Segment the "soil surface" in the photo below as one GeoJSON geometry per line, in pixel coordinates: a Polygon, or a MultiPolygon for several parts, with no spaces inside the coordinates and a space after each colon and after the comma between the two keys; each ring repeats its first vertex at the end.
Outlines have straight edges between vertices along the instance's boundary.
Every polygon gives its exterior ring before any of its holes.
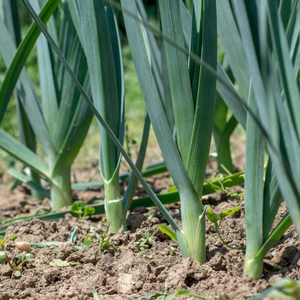
{"type": "MultiPolygon", "coordinates": [[[[212,224],[206,219],[206,263],[202,265],[197,261],[182,258],[177,244],[157,228],[159,224],[167,225],[166,220],[156,208],[139,207],[128,213],[128,231],[121,230],[116,234],[110,234],[109,247],[103,248],[100,255],[97,242],[106,229],[106,223],[99,222],[105,219],[104,215],[93,216],[83,221],[68,214],[57,222],[46,222],[36,219],[8,227],[5,238],[17,233],[17,238],[7,244],[6,251],[12,263],[20,264],[20,260],[14,257],[22,252],[15,246],[16,242],[38,243],[55,241],[62,243],[42,248],[32,247],[31,253],[35,256],[25,263],[20,278],[11,273],[8,263],[0,266],[0,300],[19,299],[34,299],[39,300],[62,299],[82,300],[93,299],[92,286],[96,290],[100,299],[134,299],[160,292],[167,287],[170,294],[182,289],[186,289],[201,296],[213,299],[248,299],[269,287],[277,280],[284,276],[299,281],[300,255],[300,243],[295,229],[292,225],[279,242],[266,254],[262,279],[255,282],[243,277],[244,261],[244,252],[230,249],[221,242],[212,224]],[[77,237],[74,243],[67,240],[74,225],[78,226],[76,233],[77,237]],[[92,245],[79,249],[75,246],[80,246],[87,237],[91,238],[92,245]],[[64,261],[68,266],[51,266],[50,263],[60,263],[64,261]],[[154,236],[144,244],[140,244],[148,234],[154,236]],[[282,268],[278,271],[278,265],[282,268]]],[[[230,246],[245,249],[246,244],[245,231],[244,200],[240,198],[236,199],[215,193],[204,199],[204,203],[212,206],[216,214],[237,206],[241,207],[238,211],[223,220],[220,231],[223,238],[230,246]]],[[[1,188],[0,199],[0,220],[31,213],[39,206],[50,207],[46,199],[40,202],[35,199],[31,199],[26,186],[21,186],[11,192],[7,187],[1,188]]],[[[146,179],[156,193],[165,193],[171,184],[168,174],[163,174],[146,179]]],[[[74,200],[80,199],[90,203],[103,196],[103,190],[94,190],[74,192],[74,200]]],[[[181,226],[180,203],[165,206],[181,226]]],[[[282,202],[275,223],[286,213],[286,206],[282,202]]],[[[208,176],[217,166],[212,162],[207,171],[208,176]]],[[[135,197],[145,196],[144,190],[140,187],[135,197]]],[[[176,299],[196,299],[190,296],[177,296],[176,299]]],[[[234,188],[241,192],[243,187],[234,188]]],[[[91,174],[91,170],[85,173],[91,174]]]]}

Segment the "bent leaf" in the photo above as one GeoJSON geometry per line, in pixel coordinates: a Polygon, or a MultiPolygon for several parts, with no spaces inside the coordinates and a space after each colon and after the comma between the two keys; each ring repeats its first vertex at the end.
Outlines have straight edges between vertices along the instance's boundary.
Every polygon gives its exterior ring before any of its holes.
{"type": "Polygon", "coordinates": [[[220,218],[221,220],[225,218],[225,217],[234,213],[240,209],[240,207],[235,207],[233,208],[221,213],[220,216],[220,218]]]}
{"type": "Polygon", "coordinates": [[[176,233],[167,227],[163,225],[159,224],[158,226],[160,229],[161,230],[171,238],[175,241],[178,242],[176,235],[176,233]]]}

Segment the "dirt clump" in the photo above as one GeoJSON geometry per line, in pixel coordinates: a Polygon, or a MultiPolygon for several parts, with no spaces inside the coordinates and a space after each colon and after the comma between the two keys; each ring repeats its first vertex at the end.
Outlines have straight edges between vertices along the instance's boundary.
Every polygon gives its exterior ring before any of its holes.
{"type": "MultiPolygon", "coordinates": [[[[1,265],[0,280],[0,300],[17,299],[69,299],[78,300],[93,299],[92,286],[96,289],[100,299],[133,299],[162,291],[167,285],[169,294],[182,289],[187,289],[202,296],[217,300],[223,292],[230,299],[246,299],[264,290],[281,277],[287,277],[299,280],[300,254],[300,244],[293,225],[276,245],[266,254],[263,278],[255,282],[243,277],[244,252],[236,250],[232,250],[223,245],[211,223],[207,219],[207,239],[206,243],[207,255],[207,262],[202,265],[190,258],[186,259],[182,258],[177,243],[172,240],[158,229],[158,224],[164,223],[164,218],[153,208],[139,208],[129,213],[129,231],[120,230],[117,234],[111,234],[109,246],[103,249],[100,257],[98,243],[99,233],[105,230],[98,225],[101,223],[92,223],[75,218],[68,214],[57,222],[46,222],[36,219],[8,227],[5,238],[16,232],[17,238],[7,244],[7,252],[12,262],[19,263],[15,256],[21,252],[14,246],[15,242],[25,242],[35,243],[56,241],[61,243],[57,246],[50,246],[42,248],[33,248],[32,252],[34,258],[25,263],[21,278],[16,277],[8,271],[7,265],[1,265]],[[74,226],[78,227],[76,232],[77,238],[75,243],[68,241],[69,233],[74,226]],[[91,245],[80,249],[79,247],[87,236],[91,238],[91,245]],[[51,266],[50,262],[65,261],[69,266],[51,266]],[[142,244],[141,240],[147,235],[153,235],[151,242],[142,244]],[[281,270],[275,269],[274,264],[282,266],[281,270]]],[[[245,228],[243,206],[243,200],[236,200],[236,205],[242,206],[239,212],[224,219],[220,229],[220,233],[226,242],[237,247],[245,248],[245,228]]],[[[231,208],[232,201],[222,200],[213,208],[216,213],[231,208]]],[[[179,204],[172,204],[167,207],[173,216],[180,224],[179,204]]],[[[283,215],[286,211],[285,205],[281,205],[278,215],[283,215]]],[[[192,299],[187,296],[181,296],[180,299],[192,299]]]]}

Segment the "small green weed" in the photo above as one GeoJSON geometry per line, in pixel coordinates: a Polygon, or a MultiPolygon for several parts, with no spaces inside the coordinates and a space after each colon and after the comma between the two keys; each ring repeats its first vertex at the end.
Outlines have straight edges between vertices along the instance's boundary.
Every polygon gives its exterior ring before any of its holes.
{"type": "Polygon", "coordinates": [[[204,181],[208,184],[218,193],[224,193],[231,197],[235,198],[239,198],[243,196],[243,194],[236,191],[234,191],[230,192],[228,187],[225,187],[224,184],[228,182],[232,181],[232,179],[225,179],[222,173],[218,177],[214,175],[209,179],[204,179],[204,181]],[[220,186],[215,185],[212,181],[216,181],[218,182],[220,186]]]}
{"type": "Polygon", "coordinates": [[[103,221],[101,222],[103,223],[107,223],[108,226],[107,227],[106,231],[102,233],[101,231],[99,234],[100,238],[98,242],[99,244],[99,254],[101,258],[102,256],[102,252],[104,248],[108,248],[110,244],[109,239],[110,239],[109,230],[109,222],[103,221]]]}
{"type": "Polygon", "coordinates": [[[20,260],[22,262],[19,264],[11,263],[10,259],[9,258],[6,254],[5,245],[9,241],[14,239],[18,236],[16,234],[12,234],[8,239],[4,240],[4,236],[0,236],[0,248],[1,246],[0,255],[0,264],[4,264],[6,262],[10,265],[12,274],[13,275],[14,273],[15,277],[21,277],[24,263],[33,258],[33,254],[32,253],[28,253],[24,251],[22,254],[18,255],[16,255],[16,258],[20,260]]]}
{"type": "Polygon", "coordinates": [[[150,236],[150,234],[149,230],[146,230],[144,234],[144,237],[140,238],[140,240],[136,241],[135,244],[138,245],[139,248],[145,245],[146,244],[147,244],[153,247],[155,246],[155,240],[154,242],[153,237],[157,234],[158,230],[156,231],[150,236]]]}
{"type": "Polygon", "coordinates": [[[235,207],[226,211],[222,212],[223,213],[217,214],[213,213],[212,208],[209,206],[208,205],[206,214],[209,221],[213,223],[215,226],[215,230],[216,230],[219,237],[223,243],[225,245],[231,249],[236,250],[245,251],[241,249],[233,247],[227,244],[223,239],[220,234],[219,229],[224,218],[234,213],[240,209],[240,207],[235,207]]]}
{"type": "Polygon", "coordinates": [[[140,251],[136,254],[138,255],[145,258],[150,259],[152,259],[154,257],[150,254],[145,254],[144,251],[140,251]]]}
{"type": "Polygon", "coordinates": [[[78,217],[78,218],[83,220],[87,217],[85,216],[91,215],[95,213],[95,208],[91,207],[86,204],[86,202],[82,201],[76,201],[72,206],[72,211],[79,216],[78,217]]]}

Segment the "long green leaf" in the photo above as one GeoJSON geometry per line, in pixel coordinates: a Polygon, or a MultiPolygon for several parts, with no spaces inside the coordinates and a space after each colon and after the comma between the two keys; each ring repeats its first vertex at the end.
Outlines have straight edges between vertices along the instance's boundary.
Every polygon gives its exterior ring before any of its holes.
{"type": "MultiPolygon", "coordinates": [[[[121,113],[122,100],[118,94],[116,73],[120,70],[116,69],[115,63],[113,55],[112,40],[110,33],[108,17],[103,1],[77,1],[78,6],[81,18],[84,35],[84,47],[88,63],[91,85],[91,89],[95,106],[114,132],[118,137],[120,131],[119,124],[121,113]]],[[[100,145],[100,166],[103,178],[108,181],[111,179],[118,165],[119,158],[117,149],[107,134],[103,127],[99,123],[99,128],[101,140],[100,145]]]]}
{"type": "Polygon", "coordinates": [[[229,0],[217,0],[218,31],[219,36],[220,38],[232,71],[235,79],[241,91],[241,93],[244,99],[248,99],[250,76],[249,69],[247,63],[245,52],[238,30],[231,7],[229,0]]]}
{"type": "Polygon", "coordinates": [[[277,7],[274,1],[270,0],[269,5],[270,14],[269,12],[271,34],[275,51],[279,65],[279,69],[282,83],[283,83],[285,94],[290,111],[291,117],[293,122],[299,139],[300,135],[300,118],[297,117],[297,111],[300,111],[300,104],[299,97],[300,99],[299,89],[294,79],[293,72],[293,67],[290,60],[289,51],[285,35],[284,29],[280,21],[277,7]]]}
{"type": "MultiPolygon", "coordinates": [[[[264,163],[265,143],[265,139],[253,119],[248,114],[247,123],[246,159],[245,166],[245,211],[247,235],[247,245],[245,263],[245,267],[248,277],[260,278],[262,272],[262,264],[259,265],[261,268],[250,267],[249,264],[257,254],[263,243],[263,198],[264,182],[263,178],[264,174],[264,163]]],[[[249,90],[249,107],[256,111],[257,109],[252,90],[249,90]]],[[[253,87],[250,84],[250,89],[253,87]]]]}
{"type": "Polygon", "coordinates": [[[20,24],[18,13],[17,0],[5,0],[4,3],[5,13],[6,19],[6,23],[10,33],[14,41],[15,46],[19,45],[21,41],[21,37],[20,24]]]}
{"type": "MultiPolygon", "coordinates": [[[[147,29],[147,34],[151,56],[151,66],[153,74],[157,87],[157,88],[170,128],[173,132],[175,123],[173,109],[172,99],[167,68],[166,56],[165,53],[163,39],[161,38],[157,41],[151,30],[147,29]]],[[[147,17],[146,11],[142,1],[138,0],[137,3],[138,10],[141,17],[145,22],[148,22],[147,17]]]]}
{"type": "MultiPolygon", "coordinates": [[[[24,39],[20,45],[16,54],[8,70],[4,80],[1,86],[0,93],[0,126],[5,112],[10,98],[20,74],[26,61],[41,31],[34,22],[30,28],[24,39]]],[[[57,7],[61,0],[49,0],[40,13],[40,17],[42,21],[46,23],[49,19],[57,7]]]]}
{"type": "Polygon", "coordinates": [[[50,176],[48,169],[48,167],[42,159],[41,159],[33,152],[25,146],[20,143],[15,139],[8,134],[4,130],[0,129],[0,147],[7,152],[22,162],[40,173],[49,178],[50,176]]]}
{"type": "MultiPolygon", "coordinates": [[[[68,2],[64,1],[61,6],[61,21],[59,28],[59,47],[63,53],[64,57],[69,58],[73,49],[74,38],[76,34],[74,24],[73,24],[70,11],[71,9],[68,2]]],[[[58,59],[58,61],[55,66],[55,70],[57,85],[57,96],[60,100],[62,92],[65,88],[64,83],[65,78],[64,73],[65,75],[65,69],[58,59]]],[[[73,0],[72,3],[76,3],[73,0]]]]}
{"type": "MultiPolygon", "coordinates": [[[[42,114],[38,98],[36,94],[32,83],[26,71],[24,69],[20,75],[20,83],[17,83],[17,93],[21,96],[19,98],[27,116],[36,116],[33,118],[29,118],[30,124],[42,147],[48,158],[49,159],[53,160],[56,154],[56,150],[53,144],[52,144],[50,135],[42,114]]],[[[2,55],[4,61],[7,66],[9,66],[10,62],[13,58],[13,53],[15,53],[16,49],[8,32],[6,27],[0,18],[0,28],[2,33],[0,36],[0,51],[2,55]]]]}
{"type": "MultiPolygon", "coordinates": [[[[216,78],[210,74],[209,75],[201,65],[198,81],[199,79],[196,102],[193,131],[189,146],[189,152],[187,164],[187,171],[199,196],[202,194],[202,188],[206,170],[211,140],[214,117],[214,112],[216,92],[216,78]]],[[[203,4],[203,20],[201,58],[213,68],[217,69],[217,31],[216,8],[216,2],[211,0],[208,1],[204,0],[203,4]]]]}
{"type": "MultiPolygon", "coordinates": [[[[70,140],[69,135],[70,131],[82,126],[86,127],[90,124],[91,116],[87,117],[86,122],[82,120],[78,119],[78,115],[88,116],[90,111],[86,104],[82,104],[83,100],[76,86],[68,74],[64,73],[63,84],[64,87],[61,94],[60,104],[58,114],[56,117],[56,126],[53,141],[59,150],[60,156],[67,141],[82,145],[74,137],[70,140]]],[[[89,83],[89,79],[87,75],[87,65],[83,50],[78,39],[74,37],[71,54],[67,58],[74,73],[77,77],[80,83],[84,86],[86,90],[90,90],[89,83]]],[[[72,159],[68,160],[72,162],[72,159]]]]}
{"type": "Polygon", "coordinates": [[[276,215],[281,202],[282,202],[282,198],[277,180],[270,158],[267,167],[265,183],[264,192],[263,218],[263,243],[267,240],[276,215]]]}
{"type": "MultiPolygon", "coordinates": [[[[59,103],[59,99],[57,99],[56,82],[54,71],[54,66],[53,62],[51,58],[51,49],[46,40],[44,36],[41,35],[37,41],[37,54],[39,69],[40,84],[41,88],[42,108],[44,117],[49,131],[51,136],[53,136],[56,126],[56,119],[58,112],[59,103]]],[[[32,4],[36,12],[40,12],[40,6],[38,0],[33,0],[32,4]]]]}
{"type": "MultiPolygon", "coordinates": [[[[271,125],[274,125],[270,119],[269,112],[270,108],[264,100],[267,99],[267,95],[262,79],[262,75],[260,71],[259,63],[255,47],[255,43],[253,39],[249,21],[244,1],[233,0],[233,5],[235,9],[237,21],[239,26],[241,36],[248,66],[252,79],[252,85],[254,93],[260,116],[265,116],[261,120],[260,124],[262,124],[264,128],[272,128],[271,125]]],[[[227,51],[225,55],[230,55],[227,51]]],[[[248,77],[248,83],[250,80],[248,77]]],[[[276,125],[274,129],[276,129],[276,125]]],[[[274,143],[273,141],[270,142],[274,143]]]]}
{"type": "Polygon", "coordinates": [[[12,168],[8,170],[7,173],[15,178],[28,185],[33,189],[35,190],[41,195],[49,199],[50,199],[50,195],[49,191],[45,190],[42,186],[36,183],[36,182],[29,178],[24,174],[20,172],[19,173],[16,169],[12,169],[12,168]]]}
{"type": "MultiPolygon", "coordinates": [[[[176,49],[166,41],[164,42],[165,48],[169,79],[171,91],[174,115],[175,118],[177,141],[182,160],[185,165],[187,164],[190,142],[193,128],[194,112],[194,106],[187,63],[187,57],[177,49],[176,49]]],[[[180,5],[179,0],[159,0],[163,33],[168,36],[179,45],[184,46],[184,37],[181,24],[180,5]]]]}

